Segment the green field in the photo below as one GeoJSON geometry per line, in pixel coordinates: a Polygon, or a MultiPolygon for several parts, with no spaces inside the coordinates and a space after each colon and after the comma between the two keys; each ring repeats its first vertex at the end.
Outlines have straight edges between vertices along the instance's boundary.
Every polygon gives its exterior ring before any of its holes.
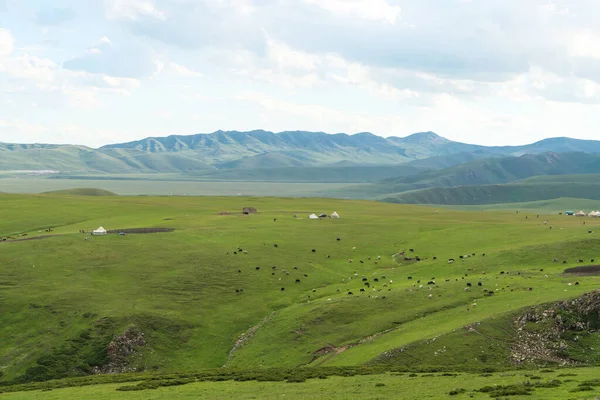
{"type": "Polygon", "coordinates": [[[592,368],[573,369],[543,370],[494,374],[420,374],[392,373],[351,377],[330,377],[326,379],[314,379],[301,383],[259,382],[212,382],[190,383],[182,386],[166,387],[142,391],[118,391],[124,384],[110,384],[28,392],[6,393],[1,397],[10,400],[25,399],[56,400],[68,398],[107,400],[112,399],[206,399],[224,400],[233,399],[259,399],[271,400],[284,398],[293,400],[322,398],[335,400],[358,399],[372,400],[383,399],[416,399],[431,398],[435,399],[456,398],[490,399],[494,392],[480,391],[487,387],[514,385],[518,389],[523,387],[527,388],[539,383],[543,385],[553,382],[558,386],[535,388],[527,395],[511,396],[512,399],[593,399],[600,391],[600,386],[586,386],[583,382],[598,381],[598,369],[592,368]],[[580,391],[583,386],[592,389],[580,391]]]}
{"type": "MultiPolygon", "coordinates": [[[[366,366],[374,371],[406,371],[402,377],[387,374],[345,378],[331,376],[296,384],[253,382],[206,382],[139,392],[117,392],[114,385],[3,394],[8,398],[50,398],[86,396],[98,398],[187,398],[203,394],[207,398],[279,398],[285,388],[291,398],[386,398],[414,380],[416,392],[440,399],[455,387],[473,390],[488,384],[523,382],[523,368],[557,367],[551,359],[535,358],[520,366],[510,360],[519,336],[513,321],[523,308],[576,297],[599,288],[600,276],[564,276],[563,269],[600,259],[600,220],[552,215],[536,215],[536,210],[469,212],[426,207],[316,198],[75,196],[56,194],[44,195],[0,195],[0,237],[14,238],[0,243],[0,390],[12,384],[84,376],[112,361],[106,348],[120,335],[133,329],[143,333],[144,343],[123,359],[113,372],[140,372],[183,376],[205,370],[243,371],[338,368],[332,375],[343,375],[346,367],[366,366]],[[175,228],[166,233],[89,236],[80,232],[102,227],[117,231],[134,228],[175,228]],[[435,370],[474,372],[467,378],[422,375],[435,370]],[[309,213],[340,213],[341,219],[308,220],[309,213]],[[477,375],[487,371],[506,371],[495,379],[477,375]],[[242,207],[257,207],[258,214],[241,215],[242,207]],[[330,382],[338,382],[345,387],[333,394],[330,382]],[[401,251],[420,262],[392,256],[401,251]]],[[[568,344],[564,355],[580,365],[600,365],[598,336],[591,332],[568,344]]],[[[539,398],[558,398],[558,389],[538,388],[533,394],[539,398]]],[[[575,381],[590,378],[595,371],[582,369],[575,381]]],[[[577,381],[560,386],[563,394],[576,387],[577,381]]],[[[145,374],[127,380],[149,379],[145,374]]],[[[478,392],[474,397],[489,398],[478,392]]],[[[568,395],[577,398],[585,392],[568,395]]]]}

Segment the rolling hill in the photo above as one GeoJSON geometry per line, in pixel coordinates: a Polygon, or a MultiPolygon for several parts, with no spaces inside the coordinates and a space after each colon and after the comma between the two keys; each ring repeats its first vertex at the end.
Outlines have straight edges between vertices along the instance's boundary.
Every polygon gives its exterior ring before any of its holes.
{"type": "MultiPolygon", "coordinates": [[[[347,382],[362,379],[359,374],[388,373],[377,378],[389,384],[398,379],[420,399],[426,387],[431,398],[445,398],[451,389],[468,387],[476,398],[508,396],[501,388],[474,391],[512,379],[523,386],[524,370],[541,398],[567,398],[578,383],[599,376],[582,368],[565,370],[561,365],[600,366],[600,353],[588,350],[600,342],[598,275],[568,275],[564,270],[583,265],[578,260],[598,259],[599,234],[600,219],[588,219],[585,228],[577,217],[548,216],[554,229],[549,231],[540,220],[511,212],[469,212],[360,201],[236,197],[216,198],[107,196],[1,195],[0,205],[0,260],[0,338],[0,367],[0,391],[3,398],[94,398],[90,387],[64,392],[60,387],[113,383],[102,398],[172,398],[160,386],[215,384],[248,388],[246,380],[261,385],[239,398],[260,397],[265,390],[276,392],[270,399],[281,398],[283,393],[316,384],[345,389],[335,375],[352,376],[347,382]],[[101,225],[111,231],[129,228],[127,235],[88,236],[83,233],[101,225]],[[309,212],[339,212],[341,219],[308,220],[309,212]],[[563,373],[575,373],[573,385],[563,379],[549,387],[547,377],[557,378],[563,373]],[[539,338],[553,346],[544,351],[535,346],[539,338]],[[255,206],[259,213],[243,216],[241,209],[255,206]],[[443,393],[436,384],[444,372],[447,378],[443,393]],[[144,228],[172,228],[149,234],[144,228]],[[545,388],[562,395],[546,397],[545,388]],[[471,387],[470,371],[478,383],[471,387]],[[44,388],[46,392],[17,392],[44,388]]],[[[363,392],[341,393],[336,398],[381,398],[381,384],[371,381],[363,392]]],[[[197,391],[190,397],[213,397],[214,391],[197,391]]],[[[312,391],[303,393],[290,398],[311,398],[312,391]]],[[[586,386],[600,386],[596,380],[586,386]]]]}

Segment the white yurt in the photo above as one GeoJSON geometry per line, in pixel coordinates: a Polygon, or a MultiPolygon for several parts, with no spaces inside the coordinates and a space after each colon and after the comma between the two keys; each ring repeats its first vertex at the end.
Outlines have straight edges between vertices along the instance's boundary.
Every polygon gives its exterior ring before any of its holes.
{"type": "Polygon", "coordinates": [[[340,218],[339,214],[338,213],[334,211],[330,216],[332,218],[336,218],[336,219],[340,218]]]}
{"type": "Polygon", "coordinates": [[[584,211],[581,210],[574,215],[578,217],[583,217],[587,215],[584,211]]]}
{"type": "Polygon", "coordinates": [[[107,234],[107,231],[102,227],[97,228],[99,229],[93,230],[92,234],[96,236],[105,235],[107,234]]]}
{"type": "Polygon", "coordinates": [[[319,219],[319,217],[315,214],[314,213],[310,215],[309,218],[310,219],[319,219]]]}

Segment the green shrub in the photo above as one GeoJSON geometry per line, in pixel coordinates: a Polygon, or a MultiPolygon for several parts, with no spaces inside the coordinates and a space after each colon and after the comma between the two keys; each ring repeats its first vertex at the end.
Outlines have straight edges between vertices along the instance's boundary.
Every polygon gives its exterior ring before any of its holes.
{"type": "Polygon", "coordinates": [[[453,396],[464,393],[467,391],[463,388],[458,388],[453,390],[448,393],[451,396],[453,396]]]}

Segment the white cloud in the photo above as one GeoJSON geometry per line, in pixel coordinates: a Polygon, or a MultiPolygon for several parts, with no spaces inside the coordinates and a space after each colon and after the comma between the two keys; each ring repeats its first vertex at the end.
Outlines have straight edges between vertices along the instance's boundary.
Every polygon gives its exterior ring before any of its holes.
{"type": "Polygon", "coordinates": [[[600,59],[600,35],[585,31],[583,32],[578,32],[572,35],[568,48],[569,55],[573,57],[588,57],[600,59]]]}
{"type": "Polygon", "coordinates": [[[336,14],[349,15],[353,17],[384,22],[394,24],[400,19],[401,7],[388,4],[386,0],[304,0],[306,3],[315,5],[336,14]]]}
{"type": "Polygon", "coordinates": [[[7,56],[11,54],[13,50],[14,46],[14,39],[10,31],[6,29],[0,28],[0,56],[7,56]]]}
{"type": "Polygon", "coordinates": [[[180,77],[203,77],[203,74],[201,72],[195,71],[183,65],[172,62],[169,62],[165,65],[160,67],[160,70],[180,77]]]}
{"type": "Polygon", "coordinates": [[[162,11],[158,10],[150,0],[105,0],[105,10],[106,18],[110,20],[117,20],[121,19],[130,20],[136,20],[141,17],[151,17],[159,20],[163,20],[166,18],[166,14],[162,11]]]}

